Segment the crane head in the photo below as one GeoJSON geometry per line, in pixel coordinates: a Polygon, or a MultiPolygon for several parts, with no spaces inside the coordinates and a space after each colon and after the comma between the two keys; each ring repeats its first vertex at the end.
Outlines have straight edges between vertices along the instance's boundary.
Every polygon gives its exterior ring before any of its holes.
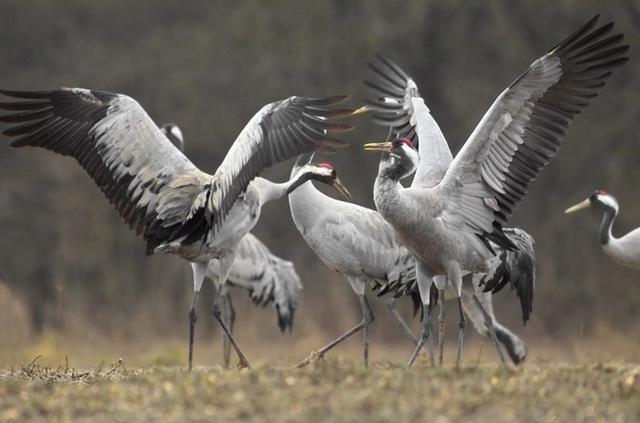
{"type": "Polygon", "coordinates": [[[419,156],[418,152],[409,138],[398,138],[392,141],[368,143],[363,146],[363,151],[378,152],[382,152],[380,170],[394,178],[399,180],[414,173],[419,163],[419,156]]]}
{"type": "Polygon", "coordinates": [[[300,173],[302,174],[306,173],[310,179],[330,185],[334,189],[347,200],[351,201],[352,197],[349,191],[340,179],[332,165],[328,163],[315,164],[311,163],[306,165],[302,168],[300,173]]]}
{"type": "Polygon", "coordinates": [[[617,212],[619,208],[618,203],[614,196],[602,190],[596,190],[593,194],[583,201],[565,210],[565,214],[569,214],[588,207],[592,206],[600,209],[605,210],[609,209],[617,212]]]}

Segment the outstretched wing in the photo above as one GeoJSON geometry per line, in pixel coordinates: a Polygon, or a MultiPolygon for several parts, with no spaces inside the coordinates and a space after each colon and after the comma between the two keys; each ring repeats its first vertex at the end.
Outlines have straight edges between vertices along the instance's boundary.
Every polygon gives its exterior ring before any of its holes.
{"type": "Polygon", "coordinates": [[[520,300],[523,321],[526,325],[532,311],[535,287],[535,264],[534,239],[526,232],[517,228],[505,228],[504,232],[517,248],[513,250],[502,250],[489,262],[490,270],[482,279],[481,284],[485,285],[484,292],[498,293],[508,282],[520,300]]]}
{"type": "MultiPolygon", "coordinates": [[[[301,281],[292,263],[273,254],[257,237],[250,233],[241,240],[238,248],[235,261],[229,276],[229,282],[233,285],[246,289],[254,303],[262,306],[273,303],[278,316],[278,325],[281,331],[291,330],[302,287],[301,281]]],[[[213,260],[208,268],[212,269],[213,260]]]]}
{"type": "Polygon", "coordinates": [[[195,216],[194,225],[185,225],[181,231],[176,232],[175,238],[196,239],[205,234],[206,229],[213,228],[213,237],[240,194],[244,192],[249,183],[265,168],[303,153],[313,151],[330,153],[348,144],[336,138],[331,134],[351,130],[352,126],[336,123],[335,119],[352,115],[353,109],[336,109],[332,107],[344,101],[347,96],[320,98],[293,97],[266,105],[251,119],[238,136],[214,175],[206,198],[199,209],[193,211],[195,216]]]}
{"type": "Polygon", "coordinates": [[[0,115],[0,121],[13,125],[3,131],[4,135],[18,138],[10,144],[15,147],[34,146],[41,147],[63,155],[74,157],[92,178],[123,218],[138,234],[142,233],[149,244],[161,242],[173,231],[172,227],[181,223],[188,214],[192,202],[210,177],[196,168],[162,133],[138,103],[131,98],[123,95],[77,88],[64,88],[59,90],[34,92],[1,90],[1,94],[22,100],[0,103],[0,109],[12,112],[0,115]]]}
{"type": "Polygon", "coordinates": [[[380,56],[376,56],[377,60],[367,63],[371,73],[364,82],[370,92],[366,101],[373,112],[372,118],[374,123],[387,127],[391,127],[393,138],[410,138],[414,144],[418,144],[420,161],[411,186],[429,188],[438,184],[444,176],[453,159],[450,149],[442,132],[419,93],[417,85],[412,78],[396,64],[380,56]]]}
{"type": "Polygon", "coordinates": [[[573,118],[582,111],[599,92],[614,69],[627,62],[628,45],[621,45],[623,36],[619,34],[608,36],[613,27],[612,23],[596,28],[597,16],[536,61],[499,96],[483,118],[454,160],[439,187],[450,201],[442,216],[444,222],[493,241],[502,246],[513,248],[513,244],[504,235],[501,228],[526,193],[529,185],[557,151],[573,118]]]}

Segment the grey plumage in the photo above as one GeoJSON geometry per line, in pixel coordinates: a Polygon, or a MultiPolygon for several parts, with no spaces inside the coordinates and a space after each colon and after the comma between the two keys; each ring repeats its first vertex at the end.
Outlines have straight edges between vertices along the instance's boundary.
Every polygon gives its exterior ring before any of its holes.
{"type": "MultiPolygon", "coordinates": [[[[235,257],[227,278],[229,285],[247,290],[253,302],[262,306],[272,303],[276,309],[278,326],[282,332],[292,329],[294,315],[302,285],[292,263],[273,255],[266,246],[257,237],[249,233],[239,241],[236,249],[235,257]]],[[[214,283],[216,291],[216,302],[214,302],[214,313],[219,313],[231,333],[233,333],[235,318],[235,311],[230,293],[225,286],[220,286],[220,280],[224,276],[220,261],[214,259],[209,261],[205,276],[214,283]]],[[[184,137],[181,129],[175,123],[165,123],[159,127],[164,134],[179,150],[184,151],[184,137]]],[[[228,368],[230,361],[230,343],[224,337],[223,350],[223,367],[228,368]]],[[[194,337],[190,333],[190,340],[194,337]]]]}
{"type": "MultiPolygon", "coordinates": [[[[261,306],[272,304],[276,310],[278,326],[282,332],[291,330],[296,309],[303,286],[292,262],[283,259],[273,254],[257,237],[249,233],[239,243],[235,260],[228,277],[229,286],[245,289],[254,303],[261,306]]],[[[218,261],[210,261],[207,271],[207,277],[213,281],[218,281],[220,269],[218,261]]]]}
{"type": "MultiPolygon", "coordinates": [[[[447,169],[441,181],[432,186],[433,178],[421,178],[419,173],[411,188],[403,189],[397,182],[412,173],[418,165],[418,155],[409,142],[366,144],[365,150],[384,151],[374,189],[374,198],[378,211],[395,228],[403,242],[417,258],[417,280],[423,303],[429,303],[429,288],[434,280],[439,289],[444,289],[445,283],[433,275],[446,275],[448,283],[454,287],[459,298],[460,322],[457,364],[460,360],[464,323],[461,300],[462,277],[465,272],[488,272],[487,260],[496,252],[492,244],[508,249],[518,248],[503,231],[503,225],[526,193],[529,184],[556,153],[572,120],[598,93],[615,68],[627,62],[628,45],[621,45],[622,34],[608,36],[614,25],[610,23],[596,29],[597,16],[535,62],[503,92],[498,97],[452,162],[431,162],[427,168],[447,169]]],[[[430,156],[424,152],[438,148],[441,152],[448,148],[441,136],[434,136],[440,144],[427,146],[420,140],[420,164],[430,156]]],[[[427,125],[437,126],[426,109],[427,125]]],[[[416,127],[419,139],[421,121],[417,118],[416,127]]],[[[428,337],[428,329],[425,325],[421,339],[428,337]]],[[[409,363],[414,359],[422,345],[418,345],[409,363]]]]}
{"type": "MultiPolygon", "coordinates": [[[[365,333],[365,366],[368,361],[368,329],[373,317],[365,296],[366,286],[379,287],[384,286],[387,291],[394,287],[398,287],[415,279],[415,272],[412,255],[399,242],[392,227],[382,219],[376,211],[351,203],[337,200],[323,194],[308,181],[289,196],[291,215],[296,227],[309,246],[328,267],[346,277],[360,301],[363,311],[363,321],[352,330],[349,335],[363,328],[365,333]]],[[[292,171],[292,176],[298,173],[303,165],[309,160],[309,155],[299,156],[292,171]]],[[[324,348],[317,353],[322,356],[329,348],[324,348]]],[[[337,344],[331,342],[331,348],[337,344]]]]}
{"type": "MultiPolygon", "coordinates": [[[[128,224],[144,237],[149,254],[158,252],[176,254],[191,262],[194,279],[194,295],[190,317],[191,325],[190,346],[196,318],[194,305],[210,260],[219,259],[221,268],[218,287],[223,286],[234,259],[236,245],[257,223],[262,205],[287,194],[301,183],[309,179],[337,182],[335,174],[319,168],[309,168],[296,179],[283,184],[275,184],[256,176],[266,167],[308,151],[332,152],[346,144],[331,134],[352,129],[347,125],[336,123],[335,118],[351,115],[352,111],[333,107],[347,98],[343,96],[319,98],[293,97],[266,105],[252,118],[240,133],[215,173],[210,176],[197,168],[168,140],[136,101],[124,95],[78,88],[63,88],[55,91],[20,91],[0,90],[3,95],[20,100],[0,103],[0,109],[11,111],[0,116],[0,122],[12,124],[2,134],[17,138],[11,145],[15,147],[37,146],[75,158],[93,179],[128,224]]],[[[216,318],[240,357],[242,365],[249,366],[220,317],[217,313],[216,318]]],[[[188,361],[191,368],[191,348],[188,361]]]]}

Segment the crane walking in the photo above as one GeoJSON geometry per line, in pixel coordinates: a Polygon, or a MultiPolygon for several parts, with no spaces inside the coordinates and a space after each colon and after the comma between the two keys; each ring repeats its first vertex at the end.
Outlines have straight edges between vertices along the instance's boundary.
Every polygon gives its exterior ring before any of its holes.
{"type": "MultiPolygon", "coordinates": [[[[276,309],[278,326],[282,332],[291,331],[294,315],[302,288],[300,278],[292,263],[275,255],[252,233],[249,233],[239,242],[234,262],[229,273],[227,285],[214,286],[216,290],[222,290],[221,294],[217,297],[219,301],[213,304],[213,311],[214,315],[219,313],[229,331],[233,334],[235,319],[235,313],[230,292],[227,286],[236,287],[248,291],[250,297],[255,304],[262,306],[272,303],[276,309]]],[[[184,153],[184,139],[182,130],[175,123],[165,123],[159,127],[166,137],[180,150],[184,153]]],[[[220,281],[220,263],[214,259],[209,262],[205,278],[211,280],[215,285],[220,281]]],[[[228,338],[223,336],[223,367],[228,368],[230,363],[230,351],[231,345],[228,338]]],[[[189,365],[191,368],[193,351],[189,348],[189,365]]],[[[197,319],[195,307],[188,314],[194,316],[193,321],[197,319]]]]}
{"type": "MultiPolygon", "coordinates": [[[[368,285],[376,286],[399,283],[404,280],[411,280],[415,278],[413,257],[398,241],[393,230],[376,211],[348,202],[336,200],[322,193],[309,182],[304,184],[289,196],[291,215],[296,227],[307,244],[329,268],[343,275],[347,280],[360,301],[362,316],[361,322],[299,363],[297,368],[305,365],[315,358],[320,358],[327,352],[358,331],[363,330],[363,353],[364,365],[368,367],[368,352],[370,327],[375,318],[365,294],[368,285]]],[[[298,174],[310,159],[310,155],[301,155],[297,160],[291,172],[292,177],[298,174]]]]}
{"type": "Polygon", "coordinates": [[[624,266],[636,269],[640,269],[640,228],[635,229],[620,238],[616,238],[612,233],[612,227],[619,211],[619,206],[617,201],[613,195],[601,190],[596,190],[591,196],[582,202],[567,209],[565,213],[569,214],[588,207],[593,207],[602,212],[602,219],[599,230],[599,240],[604,252],[615,261],[624,266]]]}
{"type": "MultiPolygon", "coordinates": [[[[263,204],[287,195],[305,181],[313,179],[330,184],[341,192],[344,188],[334,173],[323,167],[308,165],[294,178],[285,183],[277,184],[256,176],[264,169],[299,154],[310,151],[331,152],[347,144],[331,134],[351,130],[350,126],[334,122],[336,118],[352,115],[352,109],[334,109],[346,96],[317,98],[293,97],[266,105],[252,118],[240,133],[213,176],[201,171],[170,142],[136,101],[125,95],[79,88],[63,88],[51,91],[22,91],[0,90],[5,96],[19,99],[0,103],[0,108],[10,112],[0,116],[0,121],[12,125],[3,131],[4,135],[18,138],[10,144],[15,147],[38,146],[76,159],[115,207],[125,222],[145,239],[147,254],[166,253],[178,255],[191,263],[194,287],[194,305],[211,259],[218,259],[220,264],[219,286],[224,285],[233,262],[238,243],[256,224],[263,204]]],[[[217,313],[216,319],[230,341],[240,360],[240,366],[248,367],[249,363],[220,317],[217,313]]]]}
{"type": "MultiPolygon", "coordinates": [[[[428,307],[430,288],[433,282],[442,291],[448,283],[456,291],[460,316],[456,365],[459,366],[464,332],[464,319],[461,300],[463,274],[488,271],[488,259],[496,253],[494,245],[508,250],[518,248],[501,229],[515,208],[526,194],[529,185],[559,149],[571,122],[600,91],[613,69],[626,63],[629,46],[621,44],[623,34],[609,35],[613,27],[612,23],[597,27],[598,15],[537,60],[504,91],[500,94],[454,159],[424,167],[409,138],[396,138],[392,142],[370,143],[363,146],[366,151],[382,152],[374,189],[374,201],[379,212],[396,230],[403,243],[416,257],[417,283],[423,304],[428,307]],[[398,182],[411,174],[418,168],[411,188],[403,188],[398,182]],[[446,279],[433,277],[445,274],[446,279]]],[[[418,345],[408,362],[410,367],[429,335],[429,313],[427,313],[418,345]]],[[[427,143],[433,154],[444,154],[449,147],[427,143]]],[[[380,108],[396,106],[377,101],[380,108]]]]}

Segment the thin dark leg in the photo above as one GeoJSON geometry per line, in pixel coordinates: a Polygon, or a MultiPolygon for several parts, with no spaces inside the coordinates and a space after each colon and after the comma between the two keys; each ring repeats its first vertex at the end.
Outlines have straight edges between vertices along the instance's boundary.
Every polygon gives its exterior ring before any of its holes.
{"type": "Polygon", "coordinates": [[[464,329],[466,325],[466,321],[463,310],[462,305],[461,297],[457,297],[460,318],[459,321],[458,342],[458,346],[456,358],[456,368],[459,368],[461,360],[461,354],[463,343],[464,333],[464,329]]]}
{"type": "MultiPolygon", "coordinates": [[[[228,292],[218,295],[218,303],[214,302],[212,312],[215,316],[216,313],[220,313],[222,319],[225,323],[229,329],[232,334],[233,332],[233,328],[230,324],[229,311],[229,302],[230,298],[228,292]]],[[[231,345],[227,336],[223,336],[223,368],[228,369],[230,365],[230,361],[231,345]]]]}
{"type": "MultiPolygon", "coordinates": [[[[227,326],[221,317],[220,310],[214,310],[214,316],[218,322],[220,326],[229,340],[239,359],[238,367],[243,368],[250,368],[250,364],[244,355],[239,348],[236,342],[227,326]]],[[[214,299],[214,303],[218,301],[218,297],[220,292],[220,288],[216,294],[216,298],[214,299]]]]}
{"type": "Polygon", "coordinates": [[[402,327],[406,333],[412,341],[414,345],[417,344],[418,340],[409,325],[406,321],[401,315],[395,307],[396,301],[397,303],[397,298],[391,297],[386,303],[387,306],[392,314],[396,320],[402,327]]]}
{"type": "MultiPolygon", "coordinates": [[[[365,318],[363,315],[363,320],[355,326],[353,327],[337,338],[318,350],[311,353],[310,356],[295,365],[294,368],[300,368],[305,366],[311,363],[311,362],[322,358],[326,352],[330,351],[334,347],[360,330],[364,328],[368,325],[365,318]]],[[[363,306],[363,310],[368,308],[368,303],[364,300],[366,307],[363,306]]],[[[369,353],[365,352],[365,357],[369,353]]],[[[372,312],[371,314],[372,318],[373,316],[372,312]]],[[[365,350],[369,347],[365,347],[365,350]]],[[[373,318],[370,320],[373,321],[373,318]]],[[[362,305],[362,299],[361,302],[362,305]]]]}
{"type": "Polygon", "coordinates": [[[429,308],[425,306],[426,310],[423,318],[421,334],[416,346],[410,358],[405,367],[405,370],[412,366],[418,355],[425,343],[428,339],[430,335],[430,330],[431,326],[430,322],[431,318],[431,313],[429,308]]]}
{"type": "Polygon", "coordinates": [[[444,339],[445,333],[445,326],[446,314],[444,302],[445,302],[445,294],[444,289],[439,291],[439,299],[438,297],[439,304],[438,327],[439,356],[438,362],[438,366],[442,368],[443,362],[444,339]]]}
{"type": "Polygon", "coordinates": [[[482,313],[484,318],[485,324],[496,347],[496,349],[503,366],[508,367],[504,357],[497,338],[493,321],[478,298],[474,293],[473,295],[473,299],[475,303],[482,313]]]}
{"type": "Polygon", "coordinates": [[[194,291],[192,302],[188,316],[189,320],[189,334],[188,357],[188,370],[191,371],[192,369],[193,345],[194,343],[194,338],[195,326],[197,319],[196,308],[196,304],[199,291],[194,291]]]}
{"type": "MultiPolygon", "coordinates": [[[[436,367],[435,354],[435,337],[430,337],[427,342],[427,346],[429,354],[430,366],[432,367],[436,367]]],[[[431,315],[433,311],[434,305],[432,302],[427,309],[428,310],[422,311],[431,315]]],[[[432,323],[430,318],[429,323],[429,333],[433,332],[432,331],[432,323]]]]}
{"type": "Polygon", "coordinates": [[[369,341],[370,329],[371,323],[375,320],[375,316],[372,311],[368,302],[365,295],[359,296],[363,318],[364,325],[363,336],[363,342],[364,364],[365,368],[368,368],[368,355],[369,341]]]}

